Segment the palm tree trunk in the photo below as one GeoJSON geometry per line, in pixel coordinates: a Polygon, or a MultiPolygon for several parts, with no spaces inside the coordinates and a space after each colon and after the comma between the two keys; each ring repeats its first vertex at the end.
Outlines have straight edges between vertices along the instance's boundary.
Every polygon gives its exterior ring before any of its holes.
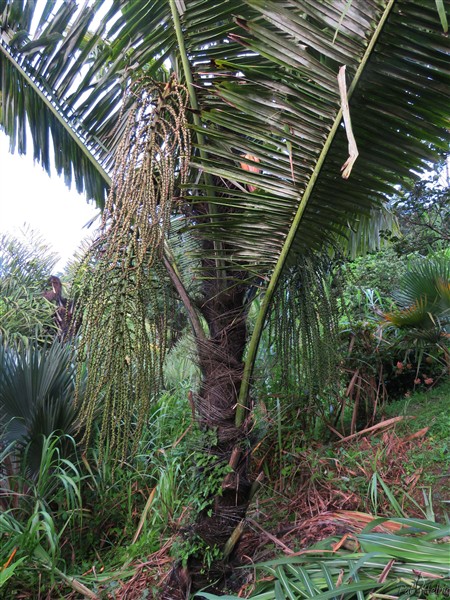
{"type": "MultiPolygon", "coordinates": [[[[206,547],[218,548],[222,553],[228,540],[238,524],[245,515],[249,503],[251,486],[249,479],[247,421],[238,428],[235,423],[236,412],[243,370],[243,356],[247,340],[246,310],[244,300],[247,287],[241,284],[229,284],[224,291],[224,280],[210,280],[204,286],[205,300],[201,309],[209,327],[209,338],[198,343],[199,362],[203,377],[201,387],[194,399],[196,420],[203,431],[214,431],[215,443],[203,450],[216,458],[218,468],[228,465],[232,468],[223,480],[221,493],[211,499],[211,504],[198,515],[190,530],[193,537],[201,539],[206,547]]],[[[202,555],[195,554],[189,559],[187,571],[178,566],[172,573],[163,596],[165,600],[187,597],[188,592],[204,588],[225,578],[228,570],[225,560],[218,560],[206,570],[202,555]]],[[[202,485],[201,476],[198,485],[202,485]]]]}

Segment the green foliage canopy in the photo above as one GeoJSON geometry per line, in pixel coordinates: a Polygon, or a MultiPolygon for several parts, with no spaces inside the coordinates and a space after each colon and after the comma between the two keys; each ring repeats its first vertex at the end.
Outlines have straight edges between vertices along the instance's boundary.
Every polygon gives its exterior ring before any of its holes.
{"type": "Polygon", "coordinates": [[[26,230],[22,238],[6,233],[0,235],[0,333],[3,338],[11,340],[35,338],[42,339],[50,334],[54,328],[53,318],[54,308],[42,295],[58,259],[41,237],[34,232],[26,230]]]}

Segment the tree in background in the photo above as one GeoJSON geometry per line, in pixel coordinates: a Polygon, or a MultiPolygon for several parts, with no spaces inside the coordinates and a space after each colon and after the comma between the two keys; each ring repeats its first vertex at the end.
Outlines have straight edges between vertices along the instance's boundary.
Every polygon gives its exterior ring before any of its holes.
{"type": "Polygon", "coordinates": [[[402,236],[392,238],[396,252],[400,255],[406,255],[417,252],[423,256],[448,248],[450,241],[450,195],[449,156],[437,163],[435,170],[428,176],[414,183],[413,188],[396,197],[393,203],[393,208],[397,216],[400,225],[402,236]]]}
{"type": "MultiPolygon", "coordinates": [[[[390,399],[401,396],[420,385],[431,386],[438,382],[448,370],[448,308],[449,265],[448,242],[450,229],[448,159],[446,155],[438,160],[433,169],[430,164],[428,173],[410,188],[399,190],[390,202],[397,217],[399,227],[397,232],[384,232],[386,242],[381,250],[344,262],[343,270],[345,281],[343,295],[348,316],[348,327],[354,331],[356,347],[359,341],[364,341],[364,351],[356,356],[359,369],[372,371],[375,390],[384,389],[390,399]]],[[[371,379],[366,373],[365,380],[371,379]]]]}
{"type": "Polygon", "coordinates": [[[21,237],[5,233],[0,236],[0,333],[4,340],[37,339],[51,338],[54,334],[54,325],[53,318],[54,308],[43,296],[43,292],[58,260],[57,256],[37,233],[26,229],[21,237]]]}
{"type": "MultiPolygon", "coordinates": [[[[209,506],[197,516],[193,532],[204,548],[213,545],[223,558],[206,577],[221,579],[243,525],[247,506],[255,489],[249,475],[253,400],[250,395],[254,363],[262,333],[277,296],[292,274],[299,284],[282,301],[307,304],[312,324],[302,323],[303,347],[327,347],[321,340],[334,336],[324,295],[320,310],[313,310],[324,274],[313,259],[348,240],[351,227],[360,241],[379,241],[374,219],[380,206],[402,180],[425,171],[438,149],[447,147],[449,73],[445,37],[434,1],[426,0],[355,1],[347,4],[290,0],[285,3],[233,0],[218,4],[203,0],[160,0],[112,2],[96,31],[87,32],[103,1],[89,3],[78,11],[74,3],[42,3],[43,12],[35,15],[35,3],[4,0],[0,3],[0,77],[3,100],[2,122],[14,146],[24,153],[26,142],[25,118],[30,122],[35,157],[49,170],[51,133],[56,169],[104,209],[102,229],[82,269],[83,344],[79,356],[88,366],[87,400],[83,410],[88,422],[98,396],[104,404],[103,433],[125,451],[134,406],[142,423],[160,380],[172,297],[180,298],[192,327],[203,384],[194,398],[195,414],[217,463],[230,469],[209,506]],[[248,329],[248,309],[256,295],[261,300],[252,333],[248,329]],[[315,276],[316,286],[304,285],[315,276]]],[[[205,584],[201,556],[191,556],[188,574],[177,570],[167,597],[181,597],[191,578],[195,589],[205,584]]],[[[282,328],[290,329],[298,311],[286,309],[282,328]]]]}

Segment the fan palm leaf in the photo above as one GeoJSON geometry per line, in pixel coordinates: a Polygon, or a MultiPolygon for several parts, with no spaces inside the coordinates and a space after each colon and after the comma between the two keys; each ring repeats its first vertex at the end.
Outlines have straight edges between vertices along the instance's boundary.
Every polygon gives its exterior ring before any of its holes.
{"type": "Polygon", "coordinates": [[[75,405],[75,365],[73,361],[73,350],[66,344],[55,342],[50,347],[40,346],[38,342],[7,344],[0,339],[0,425],[2,429],[0,443],[5,445],[13,443],[18,450],[23,449],[28,445],[27,463],[33,474],[38,470],[44,438],[54,433],[76,436],[79,429],[78,410],[75,405]]]}
{"type": "Polygon", "coordinates": [[[432,329],[437,332],[445,332],[450,323],[450,261],[445,255],[439,258],[423,259],[411,265],[402,280],[399,289],[394,296],[400,309],[383,315],[387,321],[400,328],[410,328],[426,330],[432,329]]]}

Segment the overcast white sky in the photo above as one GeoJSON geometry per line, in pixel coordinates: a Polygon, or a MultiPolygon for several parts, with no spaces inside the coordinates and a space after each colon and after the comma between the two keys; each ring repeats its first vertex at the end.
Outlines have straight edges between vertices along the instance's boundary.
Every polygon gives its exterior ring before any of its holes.
{"type": "Polygon", "coordinates": [[[43,237],[61,257],[56,270],[61,270],[77,248],[81,240],[92,233],[95,228],[83,229],[84,225],[98,212],[92,204],[88,204],[84,196],[78,194],[75,189],[69,190],[65,185],[63,180],[54,173],[49,177],[38,163],[33,163],[31,151],[25,156],[13,155],[9,154],[9,142],[4,133],[0,132],[0,232],[6,231],[16,233],[26,224],[40,232],[43,237]]]}
{"type": "MultiPolygon", "coordinates": [[[[23,229],[24,224],[40,232],[43,237],[61,257],[56,270],[63,270],[64,266],[71,257],[83,238],[90,236],[99,223],[99,219],[90,229],[83,229],[84,225],[92,219],[98,212],[92,204],[88,204],[84,196],[77,194],[73,185],[71,191],[64,185],[64,180],[56,175],[56,170],[50,178],[38,163],[33,164],[31,135],[28,135],[29,147],[26,156],[13,155],[9,154],[9,141],[5,134],[0,131],[0,233],[6,231],[16,233],[23,229]]],[[[101,18],[111,6],[111,0],[106,0],[104,6],[100,8],[91,28],[97,26],[101,18]]],[[[38,0],[34,21],[36,26],[45,3],[38,0]]],[[[61,0],[55,0],[55,10],[61,4],[61,0]]]]}

